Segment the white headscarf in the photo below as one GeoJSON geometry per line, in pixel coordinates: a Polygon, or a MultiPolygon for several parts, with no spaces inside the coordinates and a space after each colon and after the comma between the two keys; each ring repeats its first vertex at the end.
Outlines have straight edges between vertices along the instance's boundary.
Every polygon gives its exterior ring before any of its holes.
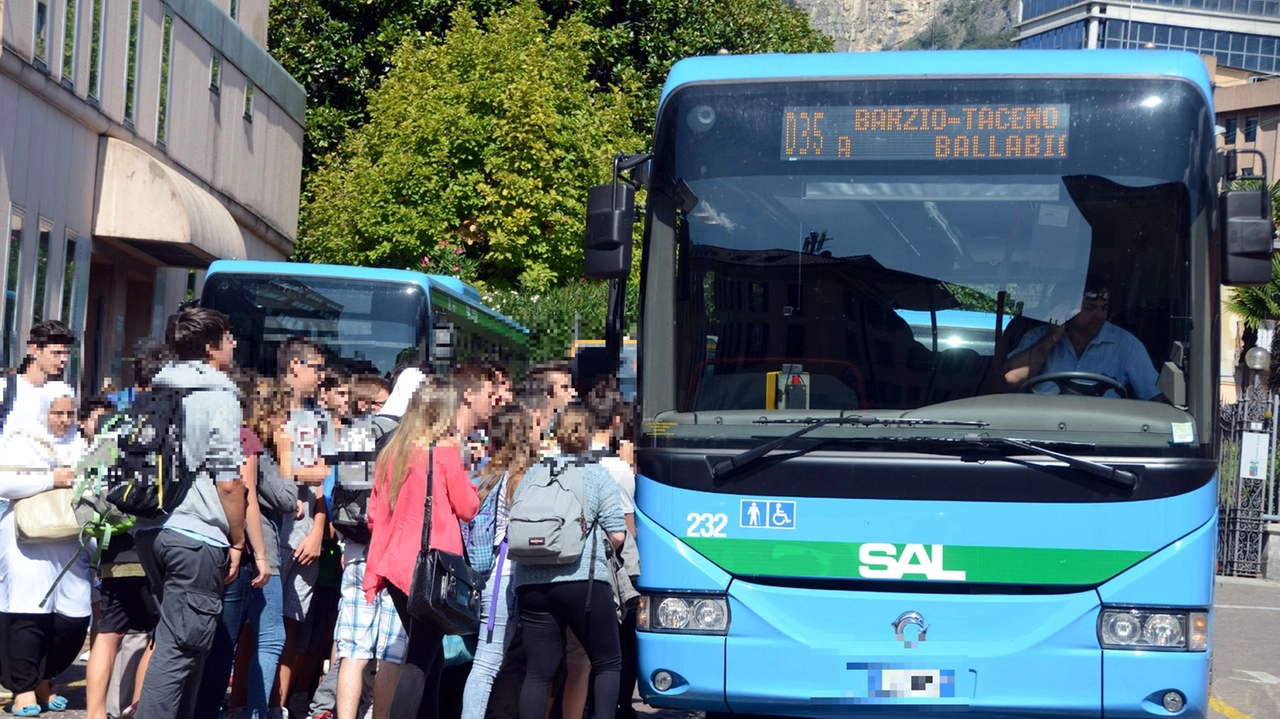
{"type": "Polygon", "coordinates": [[[76,396],[74,388],[65,382],[53,381],[41,387],[41,402],[40,417],[44,437],[53,447],[57,455],[57,463],[62,466],[75,466],[86,449],[86,445],[80,434],[78,424],[73,422],[66,433],[60,436],[53,435],[48,429],[48,416],[53,403],[60,399],[69,398],[75,401],[76,396]]]}
{"type": "Polygon", "coordinates": [[[383,406],[382,411],[378,414],[399,418],[403,416],[413,395],[426,379],[426,375],[418,368],[411,367],[403,370],[397,379],[395,385],[383,406]]]}

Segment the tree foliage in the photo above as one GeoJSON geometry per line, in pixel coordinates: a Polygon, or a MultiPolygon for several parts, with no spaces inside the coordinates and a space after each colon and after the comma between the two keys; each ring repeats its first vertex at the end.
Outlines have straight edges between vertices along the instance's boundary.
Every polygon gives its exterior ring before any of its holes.
{"type": "Polygon", "coordinates": [[[572,1],[557,10],[575,8],[574,14],[602,29],[603,54],[609,63],[599,69],[609,78],[634,70],[640,83],[644,111],[637,116],[637,130],[646,136],[652,132],[659,94],[672,65],[681,58],[716,54],[722,50],[735,54],[826,52],[835,49],[832,39],[813,28],[806,11],[782,0],[585,0],[580,6],[572,1]]]}
{"type": "MultiPolygon", "coordinates": [[[[378,86],[391,67],[396,50],[407,37],[427,37],[437,40],[445,35],[454,9],[461,7],[480,17],[512,6],[512,0],[270,0],[269,44],[273,55],[308,92],[308,104],[304,171],[310,173],[324,156],[338,149],[346,133],[367,121],[366,94],[378,86]]],[[[680,57],[713,54],[722,49],[737,53],[829,51],[833,47],[831,40],[811,27],[805,12],[782,0],[542,0],[542,7],[556,23],[572,16],[603,31],[596,39],[601,55],[592,61],[593,76],[603,84],[617,84],[626,73],[636,72],[646,106],[636,117],[640,132],[651,130],[656,99],[670,66],[680,57]]]]}
{"type": "Polygon", "coordinates": [[[585,217],[585,188],[608,181],[614,151],[635,151],[642,144],[632,129],[633,97],[619,88],[603,86],[588,76],[599,32],[573,16],[555,25],[531,0],[490,16],[483,28],[466,8],[454,11],[444,41],[408,40],[393,56],[393,69],[380,87],[369,95],[369,123],[350,133],[341,153],[315,170],[306,199],[299,251],[305,257],[346,264],[425,267],[496,285],[540,291],[581,273],[581,238],[585,217]]]}
{"type": "MultiPolygon", "coordinates": [[[[492,290],[483,294],[485,303],[510,317],[530,330],[530,362],[566,357],[574,338],[576,323],[579,336],[583,338],[603,338],[605,334],[608,292],[608,283],[574,280],[553,287],[542,293],[523,292],[515,290],[492,290]]],[[[632,281],[628,286],[626,315],[632,322],[637,317],[639,301],[639,284],[632,281]]]]}
{"type": "MultiPolygon", "coordinates": [[[[347,131],[366,121],[366,97],[387,72],[394,54],[407,37],[441,34],[450,11],[458,4],[457,0],[271,0],[268,39],[272,55],[306,90],[308,98],[304,173],[312,170],[324,156],[338,149],[347,131]]],[[[478,13],[507,5],[504,0],[472,0],[464,5],[478,13]]]]}

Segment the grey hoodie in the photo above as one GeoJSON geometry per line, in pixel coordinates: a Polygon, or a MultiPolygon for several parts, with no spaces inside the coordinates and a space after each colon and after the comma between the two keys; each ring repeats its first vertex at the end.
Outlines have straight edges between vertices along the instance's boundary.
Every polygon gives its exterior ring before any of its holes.
{"type": "Polygon", "coordinates": [[[229,525],[214,483],[238,479],[243,458],[240,437],[242,411],[236,385],[225,373],[200,360],[168,363],[155,377],[152,383],[157,387],[170,387],[192,391],[184,400],[184,448],[188,466],[192,469],[201,468],[189,492],[177,509],[167,517],[148,520],[139,518],[134,531],[163,527],[197,534],[223,546],[228,543],[229,525]]]}

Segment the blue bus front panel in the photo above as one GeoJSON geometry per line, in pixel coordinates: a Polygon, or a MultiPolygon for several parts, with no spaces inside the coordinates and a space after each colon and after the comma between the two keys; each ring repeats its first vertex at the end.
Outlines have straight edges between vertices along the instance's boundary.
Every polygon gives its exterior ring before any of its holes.
{"type": "Polygon", "coordinates": [[[1074,505],[875,501],[827,498],[783,499],[702,493],[661,485],[643,478],[637,518],[644,565],[640,586],[647,593],[727,594],[731,624],[727,637],[640,633],[642,695],[655,706],[818,717],[841,715],[914,716],[962,710],[968,716],[1170,716],[1158,705],[1164,690],[1183,692],[1188,706],[1178,716],[1203,717],[1207,688],[1208,653],[1102,650],[1097,633],[1103,603],[1202,609],[1211,605],[1211,565],[1216,543],[1216,481],[1183,496],[1141,502],[1074,505]],[[881,592],[859,579],[896,567],[906,580],[1026,579],[1006,590],[990,585],[976,592],[926,581],[896,582],[881,592]],[[1068,570],[1097,579],[1076,589],[1035,584],[1068,570]],[[867,573],[867,542],[877,538],[899,553],[896,566],[878,548],[873,573],[867,573]],[[662,669],[679,677],[668,692],[655,691],[651,676],[662,669]],[[917,612],[926,628],[907,622],[901,639],[892,624],[907,612],[917,612]],[[1005,548],[1034,562],[996,564],[1005,548]],[[1198,527],[1179,537],[1178,527],[1198,527]]]}
{"type": "Polygon", "coordinates": [[[1093,591],[1051,596],[978,596],[935,594],[903,594],[782,588],[737,582],[730,589],[732,626],[727,645],[726,674],[729,707],[736,712],[820,717],[856,713],[859,707],[909,706],[928,713],[950,707],[978,713],[1018,708],[1026,716],[1097,716],[1101,707],[1101,654],[1096,637],[1097,596],[1093,591]],[[918,613],[926,626],[910,625],[899,635],[894,621],[910,610],[918,613]]]}

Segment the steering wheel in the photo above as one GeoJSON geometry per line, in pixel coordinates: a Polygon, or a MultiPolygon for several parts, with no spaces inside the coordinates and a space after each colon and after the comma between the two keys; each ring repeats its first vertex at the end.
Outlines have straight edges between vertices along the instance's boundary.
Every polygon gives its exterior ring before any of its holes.
{"type": "Polygon", "coordinates": [[[1049,373],[1030,378],[1021,387],[1021,392],[1031,392],[1031,388],[1047,382],[1054,382],[1064,394],[1068,394],[1095,397],[1102,397],[1108,389],[1113,389],[1124,399],[1130,399],[1129,392],[1123,383],[1111,377],[1095,373],[1079,371],[1066,371],[1049,373]]]}

